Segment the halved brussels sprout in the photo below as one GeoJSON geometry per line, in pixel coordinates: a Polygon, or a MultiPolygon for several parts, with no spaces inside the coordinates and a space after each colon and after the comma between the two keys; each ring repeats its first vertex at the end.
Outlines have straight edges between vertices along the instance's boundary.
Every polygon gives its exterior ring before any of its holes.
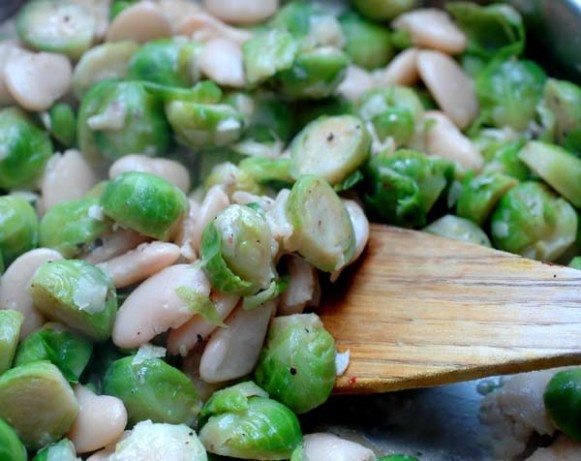
{"type": "Polygon", "coordinates": [[[491,247],[490,241],[484,230],[471,220],[448,214],[441,217],[431,223],[423,229],[424,231],[444,237],[482,245],[487,247],[491,247]]]}
{"type": "Polygon", "coordinates": [[[0,196],[0,251],[4,263],[7,268],[17,257],[26,252],[37,247],[39,240],[39,224],[36,212],[30,203],[23,196],[9,195],[0,196]]]}
{"type": "Polygon", "coordinates": [[[41,361],[14,367],[0,375],[0,417],[12,427],[27,447],[34,450],[60,439],[70,428],[78,413],[79,407],[72,389],[57,367],[50,363],[41,361]]]}
{"type": "Polygon", "coordinates": [[[178,187],[163,178],[149,173],[137,172],[126,172],[109,181],[100,200],[105,215],[121,225],[147,236],[162,240],[166,240],[170,238],[181,218],[187,210],[188,205],[186,196],[178,187]]]}
{"type": "Polygon", "coordinates": [[[13,428],[0,418],[0,459],[8,461],[27,461],[28,459],[26,449],[13,428]]]}
{"type": "Polygon", "coordinates": [[[199,437],[203,444],[210,453],[244,459],[281,460],[290,458],[294,449],[302,442],[302,435],[299,421],[294,413],[284,405],[263,395],[259,392],[252,392],[252,386],[243,383],[215,392],[204,406],[199,437]]]}
{"type": "Polygon", "coordinates": [[[38,451],[32,461],[51,461],[55,460],[64,461],[78,461],[75,448],[72,442],[67,439],[62,439],[62,440],[44,447],[38,451]]]}
{"type": "Polygon", "coordinates": [[[565,200],[557,195],[541,182],[528,181],[520,184],[509,190],[501,199],[491,218],[491,236],[494,244],[497,248],[522,255],[529,258],[547,261],[553,261],[563,254],[576,240],[578,228],[578,217],[574,208],[565,200]]]}
{"type": "Polygon", "coordinates": [[[543,397],[544,404],[548,414],[559,430],[572,440],[581,441],[581,425],[579,421],[579,415],[581,411],[581,368],[572,368],[566,370],[558,371],[551,379],[547,385],[543,397]]]}
{"type": "Polygon", "coordinates": [[[265,345],[254,373],[255,382],[269,393],[271,397],[281,402],[298,414],[305,413],[324,403],[330,395],[336,379],[335,354],[336,352],[334,338],[326,331],[317,314],[295,314],[293,315],[275,317],[270,324],[265,345]]]}
{"type": "Polygon", "coordinates": [[[317,176],[305,175],[298,178],[291,190],[287,203],[286,212],[293,227],[293,233],[290,239],[290,245],[309,262],[322,271],[333,272],[338,270],[350,262],[354,254],[355,248],[355,237],[353,227],[347,211],[342,201],[327,181],[317,176]]]}
{"type": "Polygon", "coordinates": [[[399,15],[414,8],[418,4],[417,0],[353,0],[353,5],[363,14],[373,20],[380,21],[388,21],[393,19],[399,15]]]}
{"type": "Polygon", "coordinates": [[[105,394],[117,397],[123,401],[127,410],[129,424],[133,425],[141,421],[150,420],[154,422],[192,425],[195,421],[201,407],[195,386],[186,375],[160,358],[142,356],[138,355],[124,357],[113,362],[108,369],[103,380],[103,390],[105,394]]]}
{"type": "Polygon", "coordinates": [[[61,146],[67,147],[72,147],[76,139],[76,114],[72,107],[68,104],[63,102],[58,102],[51,107],[47,112],[41,115],[45,127],[51,135],[61,146]]]}
{"type": "Polygon", "coordinates": [[[1,374],[12,366],[12,363],[15,355],[19,340],[21,327],[24,321],[24,316],[20,311],[9,309],[0,309],[0,374],[1,374]]]}
{"type": "Polygon", "coordinates": [[[262,213],[247,206],[232,204],[219,214],[206,228],[203,233],[200,251],[204,268],[213,286],[220,291],[235,293],[243,295],[251,295],[261,290],[268,288],[272,280],[276,276],[274,268],[273,239],[268,223],[262,213]]]}
{"type": "Polygon", "coordinates": [[[101,269],[83,260],[56,260],[43,263],[32,278],[30,284],[30,291],[35,307],[48,318],[59,322],[95,341],[103,341],[110,338],[117,310],[116,290],[111,281],[101,269]]]}

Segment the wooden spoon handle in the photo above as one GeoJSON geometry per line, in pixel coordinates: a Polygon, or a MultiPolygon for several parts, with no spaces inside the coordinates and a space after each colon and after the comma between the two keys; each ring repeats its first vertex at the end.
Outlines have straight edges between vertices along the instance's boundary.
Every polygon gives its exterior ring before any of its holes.
{"type": "Polygon", "coordinates": [[[345,374],[338,378],[335,391],[339,393],[371,393],[437,385],[499,374],[506,374],[581,363],[581,270],[546,264],[476,245],[451,240],[421,232],[373,224],[368,248],[360,263],[336,282],[332,296],[323,304],[320,314],[326,327],[335,338],[340,351],[350,350],[350,364],[345,374]]]}

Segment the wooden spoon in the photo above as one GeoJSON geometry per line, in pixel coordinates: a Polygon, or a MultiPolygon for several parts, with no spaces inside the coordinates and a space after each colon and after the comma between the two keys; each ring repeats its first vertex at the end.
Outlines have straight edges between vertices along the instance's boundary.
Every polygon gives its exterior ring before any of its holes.
{"type": "Polygon", "coordinates": [[[338,350],[351,352],[347,371],[337,379],[335,393],[372,393],[438,385],[500,374],[507,374],[581,363],[581,270],[547,264],[476,245],[447,239],[422,232],[372,224],[369,245],[359,262],[337,280],[319,312],[325,326],[335,338],[338,350]]]}

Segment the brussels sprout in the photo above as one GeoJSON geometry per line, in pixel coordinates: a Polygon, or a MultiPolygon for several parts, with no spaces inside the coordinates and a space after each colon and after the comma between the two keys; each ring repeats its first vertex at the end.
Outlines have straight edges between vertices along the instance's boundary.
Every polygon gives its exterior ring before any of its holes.
{"type": "Polygon", "coordinates": [[[162,103],[146,90],[143,82],[132,81],[122,82],[108,80],[99,82],[92,86],[83,98],[80,105],[77,135],[81,150],[92,162],[99,164],[104,160],[109,163],[127,154],[143,153],[150,156],[166,154],[171,140],[169,124],[164,117],[162,103]]]}
{"type": "Polygon", "coordinates": [[[494,143],[483,150],[484,155],[487,156],[483,170],[483,174],[493,174],[500,173],[514,178],[521,181],[525,181],[530,175],[530,169],[519,159],[519,153],[526,142],[522,140],[494,143]]]}
{"type": "Polygon", "coordinates": [[[58,440],[68,431],[78,414],[79,407],[72,389],[57,367],[50,363],[41,361],[14,367],[0,375],[0,401],[4,404],[0,405],[0,417],[14,429],[27,448],[36,449],[58,440]]]}
{"type": "Polygon", "coordinates": [[[392,454],[394,455],[389,455],[378,458],[377,457],[377,461],[420,461],[418,457],[408,455],[400,454],[392,454]]]}
{"type": "Polygon", "coordinates": [[[175,461],[207,461],[208,457],[204,448],[193,429],[184,424],[153,423],[149,421],[141,421],[121,441],[117,442],[114,453],[107,460],[114,461],[156,459],[165,459],[175,461]]]}
{"type": "Polygon", "coordinates": [[[545,407],[551,419],[559,429],[568,437],[577,441],[581,441],[581,424],[580,420],[581,410],[581,368],[573,368],[557,372],[547,384],[543,397],[545,407]]]}
{"type": "Polygon", "coordinates": [[[333,272],[338,270],[350,262],[354,254],[355,248],[355,237],[353,227],[349,216],[342,201],[327,181],[319,177],[311,175],[304,175],[299,178],[293,186],[289,195],[286,210],[287,216],[293,227],[293,233],[289,240],[289,244],[308,261],[322,271],[333,272]]]}
{"type": "Polygon", "coordinates": [[[184,373],[168,364],[163,359],[152,357],[141,357],[139,354],[118,359],[111,364],[103,379],[103,390],[105,394],[117,397],[123,401],[127,410],[130,425],[146,420],[163,423],[192,425],[200,410],[200,404],[194,384],[184,373]]]}
{"type": "Polygon", "coordinates": [[[10,107],[0,110],[0,189],[11,189],[31,186],[40,176],[46,163],[53,153],[53,147],[48,134],[35,125],[25,113],[17,108],[10,107]]]}
{"type": "Polygon", "coordinates": [[[16,356],[14,362],[16,366],[38,361],[49,361],[59,368],[64,377],[71,383],[77,383],[91,357],[93,346],[91,342],[79,335],[67,330],[56,324],[47,323],[39,330],[30,334],[21,342],[16,351],[16,356]]]}
{"type": "Polygon", "coordinates": [[[414,8],[418,4],[417,0],[353,0],[352,3],[357,10],[370,19],[378,21],[388,21],[393,19],[399,15],[414,8]]]}
{"type": "Polygon", "coordinates": [[[203,176],[202,172],[206,171],[212,163],[215,152],[202,154],[202,165],[199,176],[204,179],[204,186],[205,190],[209,190],[213,185],[220,185],[224,187],[227,194],[230,195],[235,191],[244,191],[256,194],[261,194],[264,192],[262,187],[256,181],[250,170],[240,168],[232,162],[224,162],[212,166],[207,174],[203,176]],[[204,161],[208,161],[208,165],[204,167],[204,161]]]}
{"type": "Polygon", "coordinates": [[[360,67],[370,70],[386,66],[392,57],[394,53],[393,47],[391,41],[391,34],[388,28],[379,24],[370,21],[363,17],[355,11],[349,10],[339,16],[339,21],[346,40],[345,51],[351,59],[352,63],[360,67]]]}
{"type": "Polygon", "coordinates": [[[129,7],[139,2],[141,0],[112,0],[109,17],[112,20],[117,16],[124,10],[129,7]]]}
{"type": "Polygon", "coordinates": [[[544,89],[543,98],[539,105],[538,110],[543,125],[545,129],[544,139],[551,142],[555,142],[579,156],[581,156],[581,87],[571,82],[558,80],[549,78],[547,81],[544,89]]]}
{"type": "Polygon", "coordinates": [[[578,225],[578,217],[573,207],[564,199],[556,195],[543,184],[529,180],[512,188],[503,196],[491,218],[491,234],[494,245],[498,248],[530,258],[546,261],[553,261],[566,251],[576,240],[578,225]]]}
{"type": "Polygon", "coordinates": [[[320,18],[329,14],[321,4],[307,0],[294,0],[285,4],[272,19],[270,25],[275,28],[287,30],[295,37],[302,38],[309,35],[314,22],[320,18]]]}
{"type": "Polygon", "coordinates": [[[57,250],[66,258],[72,258],[79,255],[105,233],[110,228],[110,224],[105,217],[98,198],[94,197],[68,201],[60,203],[48,210],[41,220],[39,233],[41,246],[57,250]]]}
{"type": "Polygon", "coordinates": [[[204,268],[213,286],[220,291],[245,295],[255,294],[259,290],[268,288],[275,275],[274,265],[273,240],[268,223],[262,213],[246,206],[232,204],[220,213],[205,229],[202,238],[200,252],[204,268]]]}
{"type": "Polygon", "coordinates": [[[77,457],[75,448],[72,442],[67,439],[63,439],[58,442],[46,446],[39,450],[32,461],[50,461],[54,460],[65,461],[80,461],[77,457]]]}
{"type": "Polygon", "coordinates": [[[108,42],[100,44],[85,52],[74,68],[72,82],[73,92],[77,99],[81,100],[93,84],[104,80],[119,79],[125,78],[128,72],[128,64],[132,55],[138,50],[139,46],[136,42],[130,41],[122,41],[118,42],[108,42]]]}
{"type": "Polygon", "coordinates": [[[484,231],[476,224],[473,221],[449,214],[439,218],[428,225],[423,230],[429,233],[453,239],[482,245],[487,247],[491,247],[490,240],[484,231]]]}
{"type": "Polygon", "coordinates": [[[0,419],[0,459],[8,461],[27,461],[28,459],[26,449],[16,433],[7,423],[0,419]]]}
{"type": "Polygon", "coordinates": [[[523,21],[519,12],[509,5],[488,5],[484,6],[469,2],[449,2],[445,7],[460,28],[468,36],[468,44],[467,53],[488,60],[493,58],[500,59],[521,55],[524,49],[526,35],[523,21]]]}
{"type": "Polygon", "coordinates": [[[480,226],[484,224],[502,196],[511,188],[518,184],[518,180],[510,176],[499,173],[487,173],[468,179],[462,186],[456,206],[456,212],[459,217],[468,219],[480,226]]]}
{"type": "Polygon", "coordinates": [[[10,265],[18,256],[38,246],[39,238],[39,224],[37,215],[34,209],[26,199],[20,196],[5,195],[0,197],[0,250],[3,261],[6,267],[10,265]]]}
{"type": "Polygon", "coordinates": [[[274,317],[268,331],[266,342],[254,373],[255,382],[267,391],[271,397],[279,401],[298,414],[305,413],[324,403],[330,395],[336,379],[335,354],[335,343],[332,336],[326,331],[317,314],[294,314],[294,315],[274,317]]]}
{"type": "Polygon", "coordinates": [[[573,257],[569,263],[568,266],[576,269],[581,270],[581,256],[575,256],[577,257],[573,257]]]}
{"type": "Polygon", "coordinates": [[[365,209],[374,218],[381,222],[399,225],[405,227],[424,227],[427,222],[427,215],[447,187],[451,182],[454,171],[453,163],[445,159],[434,157],[429,157],[416,151],[408,150],[398,150],[393,154],[383,151],[372,157],[363,169],[364,175],[364,180],[361,187],[362,197],[365,209]]]}
{"type": "Polygon", "coordinates": [[[295,180],[302,175],[310,174],[320,176],[332,185],[342,182],[368,159],[371,146],[371,138],[363,122],[357,117],[349,115],[320,118],[306,126],[294,139],[291,146],[291,154],[290,173],[295,180]]]}
{"type": "Polygon", "coordinates": [[[536,108],[542,94],[546,79],[546,73],[533,61],[508,59],[500,62],[494,62],[478,75],[476,82],[476,90],[481,110],[479,122],[496,127],[508,127],[521,132],[526,129],[535,116],[536,108]]]}
{"type": "Polygon", "coordinates": [[[289,69],[292,67],[294,60],[299,48],[298,42],[289,32],[279,29],[275,29],[257,33],[259,34],[243,44],[242,50],[247,83],[251,86],[256,86],[274,76],[277,72],[289,69]]]}
{"type": "Polygon", "coordinates": [[[0,309],[0,375],[2,373],[11,367],[19,340],[21,327],[24,321],[24,317],[22,313],[18,311],[9,309],[0,309]]]}
{"type": "Polygon", "coordinates": [[[41,115],[41,119],[45,127],[53,138],[62,146],[66,147],[70,147],[74,144],[76,137],[76,115],[70,104],[59,102],[52,106],[49,110],[41,115]]]}
{"type": "Polygon", "coordinates": [[[87,50],[91,47],[96,33],[97,25],[93,12],[85,6],[72,0],[34,0],[26,3],[18,12],[16,23],[19,38],[27,45],[36,50],[60,53],[64,54],[73,59],[77,59],[87,50]]]}
{"type": "Polygon", "coordinates": [[[175,87],[188,87],[194,84],[197,76],[191,69],[195,56],[201,51],[202,47],[201,43],[193,42],[182,36],[153,40],[142,45],[132,56],[129,62],[127,79],[140,80],[175,87]]]}
{"type": "Polygon", "coordinates": [[[165,102],[182,101],[193,102],[203,104],[217,104],[221,101],[223,94],[222,90],[212,81],[207,80],[198,82],[191,87],[185,88],[170,86],[149,82],[144,82],[144,86],[147,91],[160,100],[165,102]]]}
{"type": "Polygon", "coordinates": [[[302,443],[302,435],[299,421],[293,412],[285,406],[262,395],[258,392],[253,392],[255,386],[249,386],[246,382],[215,392],[202,409],[203,416],[199,438],[208,451],[220,455],[246,459],[279,460],[288,459],[296,447],[302,443]]]}
{"type": "Polygon", "coordinates": [[[58,260],[43,263],[32,278],[30,284],[30,291],[35,307],[48,318],[59,322],[95,341],[103,341],[110,338],[117,310],[117,303],[116,292],[111,280],[97,267],[87,262],[80,260],[58,260]]]}
{"type": "Polygon", "coordinates": [[[137,172],[126,172],[109,181],[101,197],[101,204],[106,215],[121,225],[134,230],[144,235],[161,240],[167,240],[173,233],[177,224],[186,211],[188,206],[185,194],[176,186],[164,179],[149,173],[137,172]]]}
{"type": "Polygon", "coordinates": [[[165,109],[169,123],[175,132],[176,140],[183,145],[190,148],[226,146],[240,139],[244,126],[243,116],[231,106],[223,104],[203,104],[185,101],[174,101],[167,104],[165,109]]]}
{"type": "Polygon", "coordinates": [[[291,160],[287,158],[276,158],[250,157],[241,161],[238,166],[243,173],[248,174],[257,184],[278,183],[292,184],[294,181],[290,172],[291,164],[291,160]]]}
{"type": "Polygon", "coordinates": [[[319,47],[312,50],[305,50],[298,53],[291,68],[277,73],[274,84],[284,96],[294,99],[320,99],[332,96],[345,77],[349,61],[349,57],[344,52],[333,47],[319,47]]]}
{"type": "Polygon", "coordinates": [[[523,149],[519,152],[519,157],[530,169],[575,206],[581,209],[581,157],[577,157],[559,146],[537,141],[531,141],[525,145],[523,149]]]}

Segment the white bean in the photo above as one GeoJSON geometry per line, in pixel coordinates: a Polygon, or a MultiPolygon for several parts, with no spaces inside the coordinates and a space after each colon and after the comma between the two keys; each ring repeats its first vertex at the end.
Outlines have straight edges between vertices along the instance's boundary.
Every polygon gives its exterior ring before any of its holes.
{"type": "Polygon", "coordinates": [[[428,155],[433,155],[447,158],[454,161],[462,168],[478,171],[482,168],[484,161],[481,153],[475,146],[458,128],[445,114],[437,111],[428,111],[424,117],[426,119],[424,140],[425,150],[428,155]]]}
{"type": "Polygon", "coordinates": [[[204,12],[189,15],[182,23],[179,27],[178,32],[181,35],[185,35],[204,42],[214,38],[225,38],[241,45],[252,38],[253,34],[247,30],[235,28],[228,25],[216,18],[204,12]]]}
{"type": "Polygon", "coordinates": [[[112,280],[116,288],[120,288],[129,286],[135,283],[140,282],[173,264],[178,260],[181,255],[180,247],[171,243],[157,241],[140,244],[137,248],[126,253],[99,264],[98,265],[112,280]]]}
{"type": "Polygon", "coordinates": [[[210,188],[205,196],[193,226],[191,234],[189,236],[190,243],[192,247],[197,252],[199,251],[202,234],[207,225],[223,210],[230,204],[229,198],[221,186],[217,185],[210,188]]]}
{"type": "Polygon", "coordinates": [[[223,382],[242,377],[250,373],[256,365],[267,331],[270,320],[276,308],[276,301],[271,300],[259,307],[249,310],[245,310],[240,303],[226,322],[227,328],[220,328],[216,330],[209,340],[203,353],[200,365],[200,375],[205,382],[212,383],[223,382]]]}
{"type": "Polygon", "coordinates": [[[0,106],[15,104],[16,102],[9,90],[6,84],[4,71],[6,62],[14,55],[24,52],[17,41],[13,40],[6,40],[0,43],[0,106]]]}
{"type": "Polygon", "coordinates": [[[122,157],[113,163],[109,171],[109,177],[112,179],[121,174],[127,172],[144,172],[153,174],[167,180],[175,185],[185,193],[189,192],[191,185],[190,175],[187,169],[180,163],[173,160],[162,158],[154,158],[143,155],[127,155],[122,157]]]}
{"type": "Polygon", "coordinates": [[[473,81],[452,58],[443,53],[436,51],[420,51],[417,58],[418,69],[422,80],[425,84],[443,112],[461,129],[468,127],[479,114],[479,106],[473,81]]]}
{"type": "Polygon", "coordinates": [[[142,243],[148,241],[148,238],[132,230],[124,228],[116,228],[111,232],[106,234],[101,237],[99,244],[90,249],[88,253],[80,257],[93,264],[101,263],[126,253],[135,248],[142,243]]]}
{"type": "Polygon", "coordinates": [[[61,155],[53,155],[45,167],[41,185],[42,201],[44,211],[48,210],[59,203],[84,197],[99,180],[98,176],[80,152],[76,150],[67,150],[61,155]]]}
{"type": "Polygon", "coordinates": [[[166,17],[172,26],[175,34],[177,34],[180,26],[190,15],[198,13],[202,11],[201,5],[190,0],[159,0],[157,2],[163,11],[166,17]]]}
{"type": "Polygon", "coordinates": [[[28,288],[30,280],[38,268],[45,262],[50,261],[59,260],[63,258],[61,254],[55,250],[44,248],[39,248],[27,252],[18,257],[7,269],[0,279],[0,309],[11,309],[20,311],[24,316],[24,322],[21,329],[20,339],[22,339],[35,330],[41,327],[44,323],[44,318],[34,307],[33,301],[28,288]]]}
{"type": "Polygon", "coordinates": [[[284,263],[289,275],[289,283],[287,287],[280,296],[277,312],[278,315],[289,315],[302,313],[307,304],[313,301],[316,291],[316,287],[319,283],[317,271],[312,265],[301,257],[293,254],[284,256],[284,263]]]}
{"type": "Polygon", "coordinates": [[[290,244],[290,241],[294,231],[294,228],[286,213],[286,209],[288,198],[290,194],[290,189],[283,189],[277,194],[274,205],[267,211],[266,215],[268,223],[271,229],[271,234],[278,243],[280,248],[286,253],[291,253],[297,249],[290,244]]]}
{"type": "Polygon", "coordinates": [[[179,245],[182,257],[186,262],[195,262],[198,258],[197,251],[193,248],[192,243],[190,238],[195,227],[196,216],[198,215],[201,205],[195,200],[190,197],[188,200],[188,212],[185,218],[181,220],[181,225],[174,240],[175,243],[179,245]]]}
{"type": "Polygon", "coordinates": [[[433,8],[425,8],[423,9],[417,9],[400,15],[392,24],[394,28],[408,31],[415,46],[423,48],[429,48],[441,51],[448,54],[460,54],[465,50],[468,42],[466,36],[451,19],[447,13],[439,9],[433,8]]]}
{"type": "Polygon", "coordinates": [[[122,304],[117,314],[112,334],[112,339],[115,345],[122,348],[135,348],[147,343],[157,335],[171,328],[177,328],[189,320],[195,313],[179,295],[176,290],[181,287],[186,287],[206,296],[210,294],[210,283],[201,267],[188,264],[178,264],[167,268],[149,278],[137,287],[122,304]]]}
{"type": "Polygon", "coordinates": [[[204,6],[210,14],[226,22],[249,25],[257,23],[265,20],[274,14],[279,9],[279,0],[204,0],[204,6]]]}
{"type": "Polygon", "coordinates": [[[75,3],[84,6],[91,11],[96,21],[96,38],[101,41],[105,36],[109,23],[110,9],[112,0],[71,0],[75,3]]]}
{"type": "Polygon", "coordinates": [[[197,59],[197,63],[201,72],[207,77],[220,85],[229,87],[240,88],[244,88],[246,84],[242,52],[240,45],[230,40],[223,38],[214,38],[207,41],[202,51],[197,59]]]}
{"type": "Polygon", "coordinates": [[[73,91],[78,100],[81,100],[84,95],[93,84],[100,81],[108,79],[120,79],[126,77],[128,70],[128,64],[130,59],[140,46],[132,41],[121,41],[113,43],[106,43],[96,46],[85,52],[74,68],[72,82],[73,91]]]}
{"type": "Polygon", "coordinates": [[[97,395],[87,387],[77,384],[74,388],[75,396],[79,404],[79,412],[73,424],[66,435],[73,443],[78,454],[86,453],[101,449],[119,439],[122,435],[127,424],[127,411],[122,401],[116,397],[105,395],[97,395]]]}
{"type": "Polygon", "coordinates": [[[66,94],[71,89],[72,73],[72,66],[70,62],[64,55],[44,52],[38,53],[22,52],[13,54],[7,61],[4,68],[4,76],[6,86],[12,96],[23,108],[33,111],[43,111],[49,109],[53,103],[66,94]]]}
{"type": "Polygon", "coordinates": [[[327,433],[312,433],[304,436],[303,457],[305,461],[374,461],[376,457],[372,450],[358,443],[341,438],[333,434],[327,433]]]}
{"type": "Polygon", "coordinates": [[[401,85],[414,86],[419,79],[419,75],[417,67],[417,59],[419,50],[416,48],[408,48],[395,56],[389,63],[385,69],[379,70],[374,72],[375,81],[377,86],[401,85]]]}
{"type": "Polygon", "coordinates": [[[580,459],[581,455],[581,443],[570,439],[563,435],[560,435],[553,443],[547,447],[543,447],[539,448],[529,457],[524,461],[575,461],[580,459]]]}
{"type": "Polygon", "coordinates": [[[360,257],[366,246],[369,239],[370,229],[369,222],[361,206],[356,201],[352,200],[344,199],[343,202],[348,213],[352,224],[355,236],[355,252],[349,263],[350,264],[360,257]]]}
{"type": "Polygon", "coordinates": [[[344,79],[337,89],[337,92],[349,100],[356,101],[365,91],[375,88],[375,80],[372,74],[366,70],[355,65],[351,65],[347,68],[347,72],[344,79]]]}
{"type": "MultiPolygon", "coordinates": [[[[179,327],[171,330],[168,336],[167,343],[167,348],[171,354],[184,356],[198,345],[207,340],[210,335],[218,328],[215,324],[205,319],[204,317],[196,315],[179,327]]],[[[238,295],[214,292],[211,296],[212,301],[220,318],[224,320],[229,316],[239,302],[240,298],[238,295]]]]}
{"type": "Polygon", "coordinates": [[[149,0],[144,0],[128,7],[116,16],[110,24],[106,34],[106,40],[110,42],[130,40],[140,43],[144,43],[153,40],[172,36],[173,31],[170,23],[159,5],[149,0]]]}
{"type": "Polygon", "coordinates": [[[201,379],[199,372],[199,367],[203,351],[203,348],[197,348],[191,351],[183,360],[181,370],[191,379],[195,386],[199,399],[203,402],[207,401],[213,393],[223,387],[224,387],[223,383],[207,383],[201,379]]]}

